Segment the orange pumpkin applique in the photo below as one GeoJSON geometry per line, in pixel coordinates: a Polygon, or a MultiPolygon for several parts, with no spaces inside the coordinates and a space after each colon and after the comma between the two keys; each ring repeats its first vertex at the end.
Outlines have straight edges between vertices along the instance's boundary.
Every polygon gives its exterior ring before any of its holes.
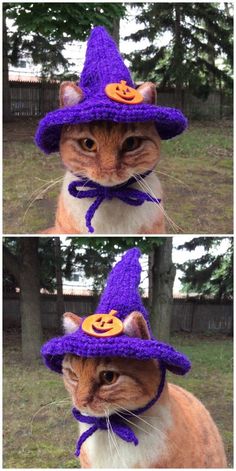
{"type": "Polygon", "coordinates": [[[86,333],[93,336],[98,337],[109,337],[119,335],[123,330],[123,324],[121,320],[116,317],[117,311],[112,310],[107,314],[94,314],[89,316],[83,321],[82,326],[82,330],[86,333]]]}
{"type": "Polygon", "coordinates": [[[137,104],[142,102],[143,101],[143,97],[139,91],[131,87],[126,84],[126,81],[122,80],[121,81],[120,83],[112,83],[108,84],[105,88],[105,92],[107,96],[113,100],[118,102],[120,103],[133,104],[137,104]]]}

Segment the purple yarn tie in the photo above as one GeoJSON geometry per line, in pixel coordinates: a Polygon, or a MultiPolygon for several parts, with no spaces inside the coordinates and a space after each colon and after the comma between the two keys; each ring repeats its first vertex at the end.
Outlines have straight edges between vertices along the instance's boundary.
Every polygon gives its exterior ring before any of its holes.
{"type": "Polygon", "coordinates": [[[153,197],[148,193],[134,188],[129,188],[129,186],[135,183],[142,178],[144,178],[152,172],[150,170],[144,174],[139,176],[130,178],[128,181],[120,185],[110,187],[101,185],[91,180],[82,177],[78,180],[72,181],[68,186],[68,190],[71,196],[81,199],[84,198],[96,198],[89,208],[85,216],[86,226],[89,232],[93,234],[94,230],[91,224],[92,219],[96,211],[104,200],[110,200],[113,198],[117,198],[127,204],[134,206],[140,206],[146,201],[151,202],[160,203],[161,199],[153,197]],[[89,189],[83,189],[86,185],[89,189]]]}
{"type": "MultiPolygon", "coordinates": [[[[82,434],[77,443],[75,455],[77,457],[80,455],[81,447],[85,440],[91,436],[95,432],[100,429],[101,430],[108,430],[108,423],[106,418],[102,417],[97,417],[85,416],[80,413],[76,408],[72,408],[72,412],[74,416],[78,421],[92,425],[93,426],[82,434]]],[[[138,440],[131,428],[122,422],[122,419],[118,415],[114,414],[109,417],[110,425],[114,433],[122,439],[127,442],[133,442],[135,446],[138,444],[138,440]]]]}
{"type": "MultiPolygon", "coordinates": [[[[125,419],[131,418],[144,412],[154,405],[154,404],[159,398],[163,390],[165,382],[165,377],[166,371],[165,367],[161,364],[160,366],[162,375],[159,387],[156,396],[145,406],[129,413],[123,414],[123,418],[117,414],[112,414],[109,418],[110,426],[115,434],[125,441],[129,443],[133,442],[136,447],[139,443],[138,439],[130,426],[125,421],[125,419]]],[[[109,427],[107,418],[102,417],[86,416],[80,413],[80,411],[73,407],[72,413],[77,421],[91,425],[91,427],[82,434],[79,439],[76,446],[75,456],[79,457],[82,445],[90,436],[98,430],[102,430],[106,431],[109,427]]]]}

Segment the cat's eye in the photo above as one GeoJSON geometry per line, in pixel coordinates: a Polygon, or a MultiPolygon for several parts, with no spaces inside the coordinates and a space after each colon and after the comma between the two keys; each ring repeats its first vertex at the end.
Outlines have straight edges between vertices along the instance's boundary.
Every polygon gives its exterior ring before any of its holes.
{"type": "Polygon", "coordinates": [[[139,147],[141,143],[141,139],[139,137],[133,136],[131,136],[125,140],[122,147],[122,151],[125,152],[130,152],[135,150],[139,147]]]}
{"type": "Polygon", "coordinates": [[[78,142],[82,149],[88,152],[96,152],[97,150],[97,146],[94,140],[90,138],[82,138],[84,139],[79,139],[78,142]]]}
{"type": "Polygon", "coordinates": [[[119,375],[117,372],[109,370],[105,370],[107,371],[102,371],[100,374],[100,378],[101,384],[105,385],[109,385],[114,384],[117,380],[119,376],[119,375]]]}

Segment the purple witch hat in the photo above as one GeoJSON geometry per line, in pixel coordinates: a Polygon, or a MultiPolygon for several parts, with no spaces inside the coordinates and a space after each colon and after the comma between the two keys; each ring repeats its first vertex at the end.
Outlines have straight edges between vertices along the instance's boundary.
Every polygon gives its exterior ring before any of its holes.
{"type": "Polygon", "coordinates": [[[154,121],[161,139],[169,139],[183,132],[187,125],[187,121],[181,111],[173,108],[158,106],[146,103],[144,98],[136,90],[129,71],[125,65],[114,41],[103,27],[94,27],[88,40],[86,58],[80,80],[77,84],[79,92],[76,100],[76,85],[71,92],[74,98],[68,102],[63,103],[64,107],[49,113],[41,120],[35,138],[36,144],[47,154],[58,151],[61,131],[63,125],[74,125],[99,120],[108,120],[116,122],[133,122],[154,121]]]}
{"type": "Polygon", "coordinates": [[[48,341],[42,348],[41,352],[46,366],[58,373],[62,373],[62,362],[64,355],[68,353],[85,357],[116,357],[133,358],[142,360],[151,359],[158,359],[164,367],[177,374],[184,375],[190,369],[191,365],[187,357],[169,345],[155,339],[152,335],[147,311],[143,305],[138,289],[140,280],[141,267],[139,261],[140,249],[134,248],[127,251],[121,260],[115,266],[109,275],[106,287],[101,297],[96,313],[81,320],[79,327],[72,333],[48,341]],[[141,329],[132,327],[132,320],[135,318],[142,321],[141,329]]]}

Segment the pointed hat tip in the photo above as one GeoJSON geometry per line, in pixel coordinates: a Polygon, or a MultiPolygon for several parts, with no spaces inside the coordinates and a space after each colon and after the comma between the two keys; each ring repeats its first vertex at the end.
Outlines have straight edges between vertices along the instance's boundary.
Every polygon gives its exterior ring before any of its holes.
{"type": "Polygon", "coordinates": [[[104,26],[95,26],[91,31],[89,35],[89,41],[92,37],[93,38],[97,39],[97,36],[101,35],[107,37],[111,38],[111,34],[108,31],[104,26]]]}
{"type": "Polygon", "coordinates": [[[135,259],[136,261],[140,258],[141,254],[141,252],[139,248],[135,247],[132,248],[127,250],[127,252],[123,255],[122,260],[128,260],[126,259],[133,260],[135,259]]]}

